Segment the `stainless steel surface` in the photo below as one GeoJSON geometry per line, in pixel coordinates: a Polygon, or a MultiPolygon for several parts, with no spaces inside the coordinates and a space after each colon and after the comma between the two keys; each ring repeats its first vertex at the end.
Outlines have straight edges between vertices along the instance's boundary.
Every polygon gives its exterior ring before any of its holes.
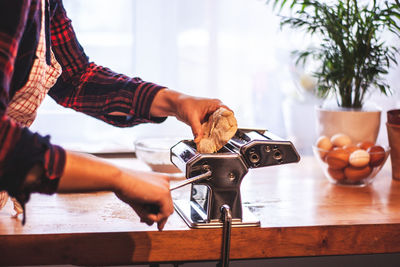
{"type": "Polygon", "coordinates": [[[225,204],[221,207],[221,208],[223,227],[222,247],[221,252],[221,261],[219,265],[219,266],[224,267],[228,267],[229,265],[230,242],[231,238],[232,218],[232,216],[231,211],[229,205],[225,204]]]}
{"type": "MultiPolygon", "coordinates": [[[[207,215],[202,208],[198,206],[195,202],[182,199],[178,200],[174,200],[175,209],[185,222],[190,228],[199,229],[222,228],[223,224],[221,220],[213,220],[207,221],[207,215]]],[[[260,227],[260,220],[250,211],[248,207],[242,205],[242,218],[232,218],[232,227],[260,227]]]]}
{"type": "Polygon", "coordinates": [[[292,143],[290,141],[286,141],[267,131],[263,134],[257,131],[253,131],[238,129],[236,135],[224,146],[233,152],[242,155],[242,156],[249,168],[256,168],[277,165],[298,162],[300,158],[292,143]]]}
{"type": "Polygon", "coordinates": [[[292,143],[281,139],[270,133],[247,129],[238,129],[234,137],[216,153],[197,153],[196,144],[191,140],[183,140],[171,148],[171,162],[184,173],[187,180],[178,185],[174,186],[172,190],[191,183],[191,198],[185,201],[189,204],[174,201],[175,208],[189,226],[193,228],[209,228],[222,227],[221,216],[221,206],[227,204],[230,208],[233,226],[260,226],[259,220],[251,218],[249,222],[245,213],[251,213],[242,206],[240,188],[241,183],[250,168],[256,168],[298,162],[300,158],[292,143]],[[211,176],[205,175],[205,171],[211,171],[211,176]]]}
{"type": "Polygon", "coordinates": [[[172,191],[176,189],[180,188],[186,185],[196,182],[209,178],[211,176],[212,172],[210,170],[205,173],[189,178],[179,183],[174,185],[175,186],[170,187],[170,191],[172,191]]]}

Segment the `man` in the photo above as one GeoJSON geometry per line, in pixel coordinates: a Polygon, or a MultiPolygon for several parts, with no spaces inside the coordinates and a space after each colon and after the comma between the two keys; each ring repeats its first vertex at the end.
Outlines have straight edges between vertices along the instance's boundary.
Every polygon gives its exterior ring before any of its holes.
{"type": "Polygon", "coordinates": [[[122,200],[131,205],[142,221],[150,225],[156,222],[160,231],[164,226],[168,217],[173,211],[172,199],[169,190],[169,179],[166,175],[121,169],[94,157],[69,151],[50,143],[49,138],[33,133],[27,128],[34,120],[37,108],[47,93],[60,104],[92,116],[119,127],[133,126],[140,123],[151,122],[159,123],[165,120],[167,116],[174,116],[191,127],[196,143],[202,138],[201,125],[215,110],[224,105],[218,100],[192,97],[137,78],[130,78],[90,62],[79,44],[62,4],[62,0],[6,0],[0,2],[0,190],[5,190],[24,206],[32,192],[38,192],[51,194],[55,192],[86,192],[104,190],[111,190],[122,200]]]}

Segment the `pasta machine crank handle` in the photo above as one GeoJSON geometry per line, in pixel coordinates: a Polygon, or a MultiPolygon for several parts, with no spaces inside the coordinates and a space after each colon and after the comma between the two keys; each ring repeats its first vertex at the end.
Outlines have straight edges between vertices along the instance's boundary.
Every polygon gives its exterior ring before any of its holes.
{"type": "Polygon", "coordinates": [[[208,171],[204,173],[187,179],[181,182],[170,187],[170,191],[172,191],[179,188],[192,183],[203,180],[209,178],[212,174],[212,173],[209,169],[208,171]]]}

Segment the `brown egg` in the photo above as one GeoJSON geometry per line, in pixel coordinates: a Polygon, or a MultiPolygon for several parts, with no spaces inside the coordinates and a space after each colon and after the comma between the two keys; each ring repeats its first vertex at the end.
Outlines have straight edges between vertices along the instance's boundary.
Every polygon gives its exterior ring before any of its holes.
{"type": "Polygon", "coordinates": [[[349,136],[346,135],[341,133],[340,133],[333,135],[330,140],[333,145],[333,146],[338,147],[343,147],[351,144],[352,142],[349,136]]]}
{"type": "Polygon", "coordinates": [[[321,159],[323,159],[324,160],[327,153],[327,152],[331,150],[333,146],[330,140],[327,136],[321,136],[317,139],[316,143],[316,147],[319,149],[318,151],[320,155],[321,159]]]}
{"type": "Polygon", "coordinates": [[[370,154],[366,151],[362,149],[358,149],[356,150],[350,154],[349,161],[350,165],[351,165],[355,167],[362,167],[367,166],[370,160],[370,154]]]}
{"type": "Polygon", "coordinates": [[[362,149],[365,150],[367,150],[369,147],[374,146],[374,143],[369,141],[365,141],[357,143],[357,146],[362,149]]]}
{"type": "Polygon", "coordinates": [[[333,169],[342,169],[348,165],[349,163],[349,159],[350,153],[344,149],[342,148],[334,148],[334,149],[328,152],[326,156],[326,161],[330,168],[333,169]]]}
{"type": "Polygon", "coordinates": [[[331,177],[336,180],[339,181],[343,180],[345,178],[343,169],[336,169],[328,168],[327,170],[330,176],[331,177]]]}
{"type": "Polygon", "coordinates": [[[350,154],[356,150],[357,150],[360,148],[355,145],[351,144],[349,145],[347,145],[343,147],[343,148],[349,152],[350,154]]]}
{"type": "Polygon", "coordinates": [[[321,149],[329,151],[333,146],[330,140],[327,136],[321,136],[317,139],[316,144],[316,146],[321,149]]]}
{"type": "Polygon", "coordinates": [[[349,181],[356,182],[360,181],[365,178],[371,173],[372,169],[368,164],[367,166],[358,168],[359,167],[354,167],[350,166],[345,168],[344,170],[344,174],[345,176],[349,181]]]}
{"type": "Polygon", "coordinates": [[[376,145],[369,147],[367,150],[370,156],[370,166],[373,167],[379,166],[384,161],[385,155],[385,151],[383,147],[376,145]]]}

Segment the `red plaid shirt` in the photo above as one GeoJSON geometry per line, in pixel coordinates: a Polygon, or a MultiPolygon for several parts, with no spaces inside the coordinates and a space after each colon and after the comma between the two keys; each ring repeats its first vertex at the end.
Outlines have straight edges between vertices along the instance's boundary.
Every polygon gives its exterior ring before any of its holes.
{"type": "MultiPolygon", "coordinates": [[[[41,5],[41,0],[27,0],[23,1],[5,0],[0,2],[0,190],[6,190],[12,196],[16,197],[21,203],[25,203],[29,198],[29,193],[21,186],[27,173],[34,164],[40,163],[44,166],[45,174],[40,183],[34,191],[52,193],[56,190],[58,179],[62,174],[65,162],[65,153],[63,149],[50,143],[48,137],[43,137],[16,123],[5,114],[8,104],[17,91],[24,86],[29,75],[33,62],[40,31],[41,5]]],[[[49,95],[62,105],[87,114],[119,127],[126,127],[147,122],[161,122],[166,118],[152,118],[149,113],[150,107],[156,93],[164,87],[143,81],[139,78],[130,78],[124,75],[117,74],[108,69],[89,61],[77,39],[62,4],[62,0],[50,0],[46,2],[45,16],[47,48],[46,53],[47,61],[50,65],[50,45],[59,63],[62,67],[62,74],[55,85],[49,90],[49,95]],[[129,114],[126,116],[115,116],[110,113],[129,114]]]]}

